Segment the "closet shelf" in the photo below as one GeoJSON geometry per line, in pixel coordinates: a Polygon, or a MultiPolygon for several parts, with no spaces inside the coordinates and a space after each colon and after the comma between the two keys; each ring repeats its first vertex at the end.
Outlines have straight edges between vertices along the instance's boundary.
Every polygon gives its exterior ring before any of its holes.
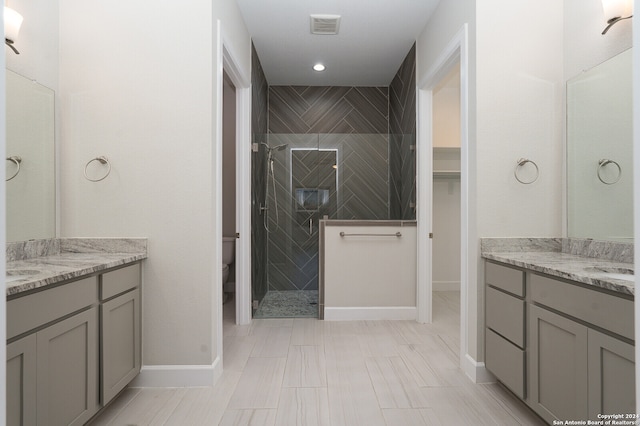
{"type": "Polygon", "coordinates": [[[443,178],[451,179],[456,178],[460,178],[460,147],[433,147],[433,177],[442,179],[443,178]]]}

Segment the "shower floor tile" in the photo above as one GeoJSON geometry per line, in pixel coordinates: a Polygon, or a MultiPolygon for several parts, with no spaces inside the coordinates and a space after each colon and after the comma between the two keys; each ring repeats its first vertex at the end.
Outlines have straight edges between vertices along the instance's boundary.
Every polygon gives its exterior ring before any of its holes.
{"type": "Polygon", "coordinates": [[[295,291],[271,291],[267,292],[253,318],[302,318],[307,317],[318,318],[318,290],[297,290],[295,291]]]}

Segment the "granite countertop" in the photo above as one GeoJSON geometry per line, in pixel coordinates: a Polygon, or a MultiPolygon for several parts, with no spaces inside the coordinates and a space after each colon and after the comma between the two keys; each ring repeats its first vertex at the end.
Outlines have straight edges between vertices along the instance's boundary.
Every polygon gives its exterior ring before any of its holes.
{"type": "MultiPolygon", "coordinates": [[[[535,246],[519,245],[515,251],[504,245],[497,245],[493,247],[485,247],[483,240],[482,258],[488,259],[557,277],[574,281],[584,284],[617,292],[626,295],[634,296],[635,290],[634,276],[628,273],[634,270],[634,264],[626,261],[629,260],[628,250],[623,252],[616,246],[614,251],[609,246],[605,250],[607,255],[599,257],[593,257],[581,255],[575,250],[566,250],[566,246],[562,241],[560,247],[551,245],[535,246]],[[619,273],[614,276],[606,271],[619,273]],[[626,275],[630,279],[620,279],[626,275]]],[[[592,242],[589,248],[593,248],[592,242]]]]}
{"type": "Polygon", "coordinates": [[[7,261],[6,296],[14,296],[20,293],[48,286],[68,280],[81,278],[111,268],[142,260],[147,258],[146,239],[56,239],[31,241],[24,243],[20,246],[9,244],[7,248],[7,261]]]}

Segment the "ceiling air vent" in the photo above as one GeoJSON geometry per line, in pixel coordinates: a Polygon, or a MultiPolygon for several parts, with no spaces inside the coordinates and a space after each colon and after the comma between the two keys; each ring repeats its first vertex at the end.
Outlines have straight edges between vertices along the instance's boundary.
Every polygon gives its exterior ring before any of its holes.
{"type": "Polygon", "coordinates": [[[338,34],[341,15],[310,15],[311,31],[312,34],[325,35],[334,35],[338,34]]]}

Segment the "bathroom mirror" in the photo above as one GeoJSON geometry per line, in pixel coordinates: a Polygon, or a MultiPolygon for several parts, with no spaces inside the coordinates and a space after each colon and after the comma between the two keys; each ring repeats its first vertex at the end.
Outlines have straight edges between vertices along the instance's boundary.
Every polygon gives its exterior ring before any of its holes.
{"type": "Polygon", "coordinates": [[[632,50],[629,49],[569,80],[567,84],[567,125],[568,237],[633,242],[633,179],[632,118],[632,50]]]}
{"type": "Polygon", "coordinates": [[[7,69],[6,75],[6,168],[7,242],[11,242],[55,237],[55,138],[54,115],[54,93],[51,89],[7,69]]]}

